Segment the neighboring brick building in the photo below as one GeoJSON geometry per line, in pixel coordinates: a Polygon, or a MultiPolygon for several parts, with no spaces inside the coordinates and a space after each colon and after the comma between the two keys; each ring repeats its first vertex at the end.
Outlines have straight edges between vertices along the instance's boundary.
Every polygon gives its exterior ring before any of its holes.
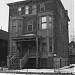
{"type": "Polygon", "coordinates": [[[8,65],[10,69],[33,68],[46,68],[61,67],[67,65],[68,65],[68,46],[69,42],[68,33],[68,23],[69,19],[67,11],[64,8],[60,0],[25,0],[27,1],[22,1],[8,4],[9,8],[9,54],[8,65]]]}
{"type": "Polygon", "coordinates": [[[74,41],[70,41],[72,42],[69,44],[69,54],[70,64],[75,64],[75,42],[74,41]]]}
{"type": "Polygon", "coordinates": [[[0,66],[7,66],[7,57],[8,45],[8,32],[1,30],[0,31],[0,66]]]}

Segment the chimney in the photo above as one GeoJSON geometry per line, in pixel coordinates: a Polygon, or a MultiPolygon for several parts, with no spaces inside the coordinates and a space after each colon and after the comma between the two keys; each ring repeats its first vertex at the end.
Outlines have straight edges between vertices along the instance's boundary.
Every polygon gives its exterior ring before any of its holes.
{"type": "Polygon", "coordinates": [[[66,14],[68,15],[68,10],[66,10],[66,14]]]}

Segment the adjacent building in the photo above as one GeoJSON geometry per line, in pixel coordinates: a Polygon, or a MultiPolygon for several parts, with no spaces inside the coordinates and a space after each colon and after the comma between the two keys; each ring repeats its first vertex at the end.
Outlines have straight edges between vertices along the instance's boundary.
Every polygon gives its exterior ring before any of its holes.
{"type": "Polygon", "coordinates": [[[75,42],[73,41],[71,41],[69,45],[69,58],[70,64],[75,64],[75,42]]]}
{"type": "Polygon", "coordinates": [[[6,66],[7,66],[7,56],[8,52],[7,54],[8,50],[8,32],[1,30],[0,31],[0,66],[3,66],[1,67],[6,66]]]}
{"type": "Polygon", "coordinates": [[[30,68],[28,69],[43,68],[47,69],[50,68],[57,68],[62,67],[66,65],[68,65],[68,57],[69,53],[68,46],[69,42],[68,33],[68,21],[70,21],[68,16],[68,12],[64,7],[60,0],[25,0],[27,1],[22,1],[8,4],[9,8],[9,46],[8,53],[9,51],[8,61],[8,65],[9,69],[15,69],[30,68]]]}

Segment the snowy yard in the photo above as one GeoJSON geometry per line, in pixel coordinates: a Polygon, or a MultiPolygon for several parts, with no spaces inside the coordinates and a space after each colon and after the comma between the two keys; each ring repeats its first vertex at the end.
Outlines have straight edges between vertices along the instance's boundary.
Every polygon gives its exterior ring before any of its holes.
{"type": "MultiPolygon", "coordinates": [[[[0,74],[1,75],[21,75],[22,72],[22,75],[30,75],[30,74],[25,74],[26,73],[71,73],[75,74],[75,64],[71,64],[73,65],[62,67],[64,68],[52,69],[28,69],[16,70],[8,70],[8,68],[3,68],[3,70],[0,70],[1,73],[0,74]],[[3,72],[3,73],[2,74],[2,72],[3,72]],[[18,74],[16,74],[16,73],[17,73],[18,74]]],[[[31,74],[32,75],[36,75],[35,74],[31,74]]],[[[0,69],[2,69],[1,67],[0,69]]],[[[36,74],[37,75],[39,74],[36,74]]]]}

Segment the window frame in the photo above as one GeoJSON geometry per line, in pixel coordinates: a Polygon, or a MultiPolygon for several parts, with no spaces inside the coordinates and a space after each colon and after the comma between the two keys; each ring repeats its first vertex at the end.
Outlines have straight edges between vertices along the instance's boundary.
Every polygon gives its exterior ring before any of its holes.
{"type": "Polygon", "coordinates": [[[40,6],[40,12],[45,12],[43,11],[45,11],[45,3],[41,3],[40,6]],[[41,8],[44,8],[44,10],[42,11],[41,8]]]}
{"type": "Polygon", "coordinates": [[[19,11],[17,11],[18,15],[21,15],[22,10],[21,6],[20,8],[19,6],[17,10],[19,11]],[[21,8],[20,10],[18,9],[21,8]]]}
{"type": "Polygon", "coordinates": [[[36,14],[37,12],[37,7],[35,3],[33,6],[32,4],[32,13],[32,14],[36,14]],[[35,8],[33,8],[33,7],[35,4],[35,8]],[[35,9],[35,12],[33,12],[34,11],[35,9]]]}
{"type": "Polygon", "coordinates": [[[33,19],[29,19],[32,21],[32,24],[28,24],[28,21],[27,24],[27,32],[33,32],[33,19]],[[32,25],[32,31],[28,31],[28,26],[31,25],[32,25]]]}
{"type": "Polygon", "coordinates": [[[42,24],[46,24],[46,28],[41,28],[43,29],[47,29],[47,16],[42,16],[41,19],[41,27],[43,27],[42,24]],[[45,17],[46,17],[46,21],[44,22],[42,22],[42,18],[45,17]]]}
{"type": "Polygon", "coordinates": [[[29,10],[29,6],[27,5],[26,7],[25,5],[25,14],[29,14],[29,10]],[[28,8],[26,9],[27,6],[28,8]],[[28,10],[28,13],[26,13],[27,12],[28,10]]]}
{"type": "Polygon", "coordinates": [[[39,26],[38,30],[50,29],[51,26],[52,28],[53,23],[53,19],[52,15],[42,15],[44,16],[39,16],[39,19],[38,22],[39,20],[38,24],[39,22],[38,26],[39,24],[38,28],[39,26]],[[42,22],[42,17],[46,17],[46,22],[42,22]],[[42,28],[42,24],[43,24],[46,23],[46,28],[42,28]],[[51,21],[49,21],[49,17],[51,17],[51,21]],[[51,24],[50,26],[48,25],[51,24]]]}

